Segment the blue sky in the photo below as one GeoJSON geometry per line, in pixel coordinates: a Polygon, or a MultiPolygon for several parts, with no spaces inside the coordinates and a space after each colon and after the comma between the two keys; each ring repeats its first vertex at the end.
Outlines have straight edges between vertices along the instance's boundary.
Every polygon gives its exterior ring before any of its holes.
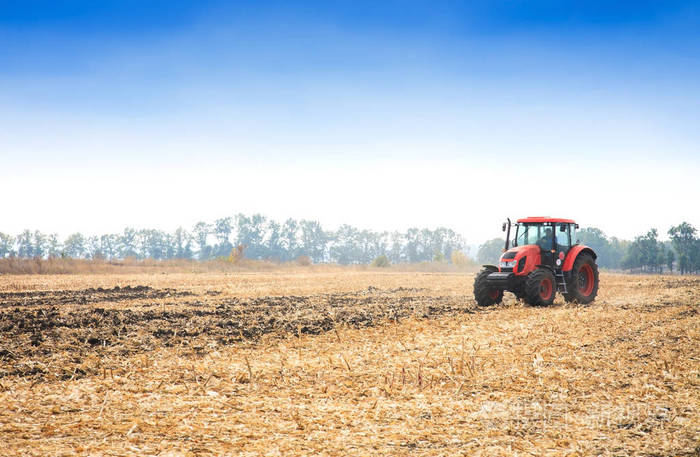
{"type": "Polygon", "coordinates": [[[127,225],[171,228],[238,212],[261,212],[275,218],[315,218],[331,228],[344,223],[379,229],[445,225],[455,228],[475,244],[498,234],[498,222],[507,215],[551,214],[574,218],[618,236],[631,237],[653,226],[662,230],[684,219],[700,226],[700,213],[688,203],[700,199],[697,177],[700,167],[700,3],[696,2],[421,2],[318,2],[0,1],[0,152],[5,171],[0,191],[12,197],[0,231],[15,232],[27,227],[62,233],[116,231],[127,225]],[[525,181],[533,183],[521,196],[509,187],[525,181]],[[550,185],[558,191],[543,200],[539,183],[550,185]],[[572,196],[584,192],[588,203],[571,205],[572,196]]]}

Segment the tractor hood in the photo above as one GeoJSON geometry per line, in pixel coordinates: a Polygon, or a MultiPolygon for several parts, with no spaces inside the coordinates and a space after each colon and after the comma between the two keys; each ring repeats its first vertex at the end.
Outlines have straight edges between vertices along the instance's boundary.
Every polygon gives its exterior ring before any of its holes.
{"type": "Polygon", "coordinates": [[[532,244],[534,245],[528,245],[512,247],[501,256],[501,260],[512,259],[519,259],[522,255],[526,255],[529,253],[539,252],[540,249],[539,246],[532,244]]]}
{"type": "Polygon", "coordinates": [[[533,269],[534,266],[540,263],[540,248],[536,245],[524,245],[522,246],[517,246],[510,249],[501,256],[499,264],[499,271],[504,272],[513,272],[517,275],[525,274],[533,269]]]}

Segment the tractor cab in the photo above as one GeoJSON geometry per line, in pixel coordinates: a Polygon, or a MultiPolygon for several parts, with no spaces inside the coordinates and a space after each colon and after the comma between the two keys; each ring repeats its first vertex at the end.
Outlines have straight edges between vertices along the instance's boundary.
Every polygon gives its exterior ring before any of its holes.
{"type": "MultiPolygon", "coordinates": [[[[535,246],[540,250],[541,264],[546,264],[556,268],[560,268],[570,248],[579,242],[576,238],[577,225],[573,220],[538,217],[530,217],[523,219],[519,219],[515,225],[515,234],[510,244],[510,251],[507,240],[505,248],[506,252],[519,252],[518,247],[535,246]]],[[[504,224],[504,230],[508,230],[508,240],[510,237],[511,227],[504,224]]]]}
{"type": "Polygon", "coordinates": [[[570,219],[543,217],[529,217],[520,219],[513,225],[509,219],[503,225],[503,230],[507,232],[505,244],[498,266],[486,265],[475,281],[475,297],[481,306],[500,302],[504,291],[509,291],[532,304],[546,305],[551,304],[557,291],[561,292],[567,301],[577,301],[581,303],[588,303],[596,297],[598,286],[598,271],[595,262],[597,256],[591,248],[580,244],[576,238],[577,223],[570,219]],[[511,232],[514,225],[515,232],[511,241],[511,232]]]}

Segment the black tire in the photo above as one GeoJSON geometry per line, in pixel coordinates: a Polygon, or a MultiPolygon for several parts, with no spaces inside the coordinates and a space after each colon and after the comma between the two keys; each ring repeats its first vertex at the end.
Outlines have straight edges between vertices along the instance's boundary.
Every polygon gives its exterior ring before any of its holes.
{"type": "Polygon", "coordinates": [[[486,277],[497,270],[494,269],[484,268],[476,275],[474,283],[474,295],[478,306],[491,306],[500,303],[503,298],[503,290],[490,287],[487,284],[486,277]]]}
{"type": "Polygon", "coordinates": [[[593,301],[597,295],[599,284],[599,275],[598,268],[593,257],[587,253],[578,254],[573,266],[571,279],[567,284],[567,293],[563,295],[567,302],[577,302],[583,304],[587,304],[593,301]]]}
{"type": "Polygon", "coordinates": [[[530,273],[525,281],[524,292],[527,303],[537,306],[548,306],[553,303],[556,293],[556,283],[554,275],[550,270],[543,268],[539,268],[530,273]]]}

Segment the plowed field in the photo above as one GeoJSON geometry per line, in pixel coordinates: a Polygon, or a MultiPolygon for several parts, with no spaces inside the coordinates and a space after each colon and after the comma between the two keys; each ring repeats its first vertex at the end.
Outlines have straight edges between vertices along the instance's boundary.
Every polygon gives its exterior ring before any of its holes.
{"type": "Polygon", "coordinates": [[[0,439],[5,445],[3,455],[481,455],[700,455],[700,281],[697,277],[602,275],[599,298],[589,306],[564,303],[560,298],[549,308],[532,308],[508,295],[500,306],[477,308],[472,296],[473,275],[347,271],[301,270],[295,273],[44,276],[0,276],[0,439]]]}

